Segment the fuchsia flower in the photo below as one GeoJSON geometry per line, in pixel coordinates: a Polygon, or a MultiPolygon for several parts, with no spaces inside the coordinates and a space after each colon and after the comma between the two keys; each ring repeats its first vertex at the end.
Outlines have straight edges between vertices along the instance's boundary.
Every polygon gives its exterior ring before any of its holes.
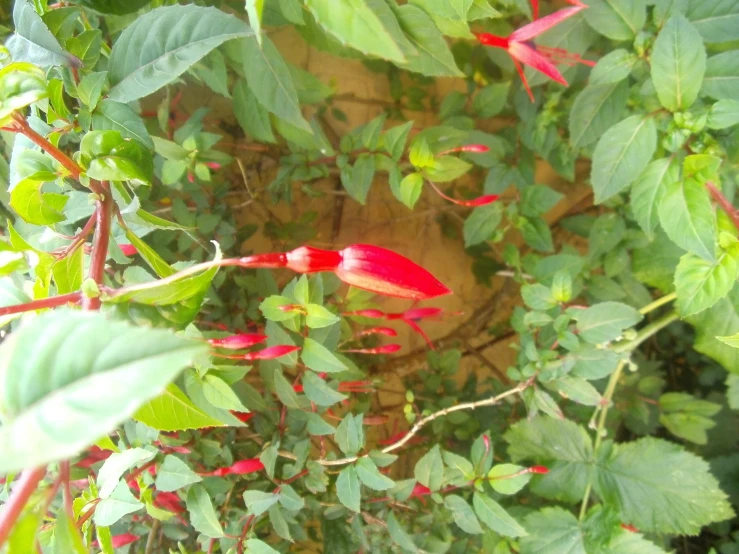
{"type": "Polygon", "coordinates": [[[242,422],[245,423],[247,422],[255,416],[255,412],[241,412],[231,411],[230,413],[233,415],[242,422]]]}
{"type": "Polygon", "coordinates": [[[242,333],[240,334],[232,335],[224,338],[208,340],[209,344],[214,347],[229,349],[244,349],[252,346],[267,339],[267,335],[242,333]]]}
{"type": "Polygon", "coordinates": [[[437,194],[446,200],[458,205],[468,207],[478,207],[490,204],[498,200],[500,196],[493,194],[483,195],[470,200],[459,200],[451,197],[442,192],[440,188],[436,184],[429,180],[428,182],[437,194]]]}
{"type": "Polygon", "coordinates": [[[299,273],[307,273],[330,271],[347,284],[379,294],[410,299],[425,299],[449,294],[451,291],[426,270],[404,257],[390,250],[375,246],[358,244],[349,246],[340,251],[331,251],[304,246],[287,253],[276,253],[260,254],[239,259],[237,264],[243,267],[286,268],[299,273]]]}
{"type": "Polygon", "coordinates": [[[155,507],[174,513],[181,513],[186,511],[186,510],[177,494],[173,492],[158,492],[154,498],[153,503],[155,507]]]}
{"type": "Polygon", "coordinates": [[[549,473],[549,469],[547,467],[538,465],[537,466],[533,466],[528,468],[528,472],[530,473],[539,474],[547,474],[549,473]]]}
{"type": "Polygon", "coordinates": [[[289,345],[275,345],[277,346],[268,347],[259,351],[248,353],[238,357],[245,360],[263,360],[274,359],[291,353],[299,349],[299,346],[289,345]]]}
{"type": "Polygon", "coordinates": [[[481,144],[472,144],[451,148],[441,152],[436,155],[439,156],[462,152],[473,153],[484,153],[489,152],[490,148],[488,146],[481,144]]]}
{"type": "MultiPolygon", "coordinates": [[[[478,41],[483,45],[505,49],[510,54],[518,72],[533,103],[534,97],[527,81],[521,63],[543,73],[551,79],[565,86],[569,85],[554,64],[563,63],[571,66],[579,63],[590,66],[595,66],[594,62],[582,59],[579,55],[560,49],[534,45],[531,40],[588,7],[577,0],[568,0],[574,7],[561,10],[537,20],[516,30],[507,37],[502,37],[486,33],[477,34],[478,41]]],[[[532,2],[535,14],[538,15],[538,2],[532,2]]]]}
{"type": "Polygon", "coordinates": [[[125,256],[126,256],[130,257],[136,255],[138,252],[137,248],[131,244],[122,244],[124,245],[119,245],[119,247],[125,256]]]}
{"type": "Polygon", "coordinates": [[[533,19],[535,20],[538,18],[539,8],[538,0],[530,0],[532,11],[533,19]]]}
{"type": "Polygon", "coordinates": [[[227,467],[218,468],[210,472],[205,472],[198,474],[202,476],[213,476],[222,477],[228,475],[241,475],[253,473],[263,470],[265,465],[257,458],[247,459],[238,461],[227,467]]]}
{"type": "MultiPolygon", "coordinates": [[[[411,327],[414,331],[422,336],[431,349],[435,349],[429,338],[417,323],[420,319],[438,317],[444,310],[440,308],[426,307],[428,308],[416,308],[407,310],[403,312],[391,313],[386,313],[379,310],[369,309],[345,313],[344,315],[354,316],[358,316],[381,319],[382,318],[389,320],[399,320],[403,321],[411,327]]],[[[376,329],[389,329],[387,328],[373,328],[376,329]]]]}

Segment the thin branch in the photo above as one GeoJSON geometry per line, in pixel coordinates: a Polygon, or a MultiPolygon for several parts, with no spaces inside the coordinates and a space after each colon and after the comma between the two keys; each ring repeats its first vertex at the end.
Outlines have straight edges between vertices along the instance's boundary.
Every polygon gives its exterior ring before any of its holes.
{"type": "Polygon", "coordinates": [[[158,519],[154,519],[151,529],[148,536],[146,545],[145,550],[145,554],[153,554],[157,535],[160,527],[160,522],[158,519]]]}
{"type": "Polygon", "coordinates": [[[0,308],[0,316],[10,315],[20,313],[42,309],[58,307],[69,303],[74,304],[78,304],[82,298],[83,295],[81,291],[36,300],[29,302],[0,308]]]}
{"type": "Polygon", "coordinates": [[[728,215],[735,227],[739,230],[739,212],[723,194],[713,182],[709,181],[705,185],[712,197],[723,211],[728,215]]]}
{"type": "Polygon", "coordinates": [[[59,464],[60,475],[60,479],[63,485],[63,496],[64,508],[68,518],[73,521],[74,520],[73,499],[70,486],[70,466],[69,461],[64,461],[59,464]]]}
{"type": "Polygon", "coordinates": [[[3,545],[15,523],[21,514],[24,507],[46,473],[46,467],[23,470],[16,486],[13,489],[10,498],[3,506],[3,510],[0,514],[0,547],[3,545]]]}
{"type": "MultiPolygon", "coordinates": [[[[108,251],[111,227],[111,221],[114,202],[109,190],[108,182],[104,182],[102,185],[104,189],[103,199],[97,200],[96,211],[96,224],[95,233],[93,238],[92,249],[88,278],[93,280],[98,286],[102,285],[103,281],[108,251]]],[[[100,308],[101,304],[100,297],[93,298],[85,296],[83,299],[83,308],[89,310],[96,310],[100,308]]]]}

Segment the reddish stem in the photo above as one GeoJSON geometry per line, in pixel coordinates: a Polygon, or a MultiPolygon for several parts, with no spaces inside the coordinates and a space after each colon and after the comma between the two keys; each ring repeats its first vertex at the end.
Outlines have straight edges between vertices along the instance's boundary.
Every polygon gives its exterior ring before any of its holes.
{"type": "Polygon", "coordinates": [[[59,467],[60,471],[60,479],[63,485],[63,498],[65,511],[68,518],[73,521],[74,520],[73,499],[70,487],[70,465],[68,460],[60,463],[59,467]]]}
{"type": "Polygon", "coordinates": [[[78,181],[83,169],[73,160],[44,137],[32,129],[25,119],[17,113],[13,116],[14,123],[13,130],[24,135],[37,145],[43,149],[69,171],[71,176],[78,181]]]}
{"type": "Polygon", "coordinates": [[[723,211],[728,215],[735,227],[739,230],[739,212],[717,187],[709,180],[705,185],[712,197],[723,211]]]}
{"type": "MultiPolygon", "coordinates": [[[[102,184],[104,191],[102,200],[97,200],[96,213],[96,227],[92,245],[92,251],[88,278],[92,279],[98,286],[102,285],[103,281],[107,257],[113,209],[113,200],[109,190],[108,182],[103,182],[102,184]]],[[[95,298],[83,297],[83,308],[87,310],[98,310],[101,305],[100,298],[95,298]]]]}
{"type": "Polygon", "coordinates": [[[9,306],[0,308],[0,316],[8,315],[49,308],[59,307],[68,303],[78,304],[83,295],[80,291],[62,295],[36,300],[26,303],[9,306]]]}
{"type": "Polygon", "coordinates": [[[4,544],[14,524],[21,514],[24,507],[46,473],[46,467],[23,470],[17,484],[14,488],[8,502],[4,504],[3,510],[0,514],[0,547],[4,544]]]}

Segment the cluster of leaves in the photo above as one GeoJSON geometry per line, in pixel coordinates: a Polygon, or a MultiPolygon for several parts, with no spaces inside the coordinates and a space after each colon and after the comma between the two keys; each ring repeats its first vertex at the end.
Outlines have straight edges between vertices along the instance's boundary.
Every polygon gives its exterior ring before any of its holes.
{"type": "MultiPolygon", "coordinates": [[[[567,89],[476,40],[472,29],[507,35],[539,10],[516,0],[237,0],[182,2],[171,0],[15,0],[0,70],[0,125],[8,161],[0,160],[4,236],[0,237],[0,322],[9,333],[0,347],[0,497],[0,544],[11,554],[33,552],[206,552],[271,554],[309,541],[327,552],[668,553],[679,536],[704,534],[699,548],[735,551],[738,465],[735,411],[739,408],[739,219],[733,206],[739,145],[739,2],[728,0],[589,0],[536,39],[539,50],[562,61],[593,59],[594,67],[572,65],[563,71],[567,89]],[[179,105],[197,83],[229,101],[252,150],[277,161],[273,180],[248,202],[291,201],[295,186],[319,197],[321,180],[334,177],[350,198],[363,205],[376,187],[386,186],[411,211],[430,188],[466,217],[438,219],[445,232],[468,250],[477,280],[489,284],[498,271],[519,283],[521,300],[497,341],[515,334],[516,364],[500,376],[459,382],[462,349],[430,352],[424,369],[406,380],[405,431],[379,442],[369,430],[388,421],[375,400],[385,358],[373,358],[379,377],[368,375],[367,355],[394,353],[392,327],[373,327],[378,317],[418,326],[419,311],[383,314],[368,291],[341,288],[342,273],[333,266],[278,284],[271,270],[243,270],[253,258],[222,260],[256,230],[255,222],[238,226],[227,201],[232,192],[228,168],[236,163],[209,124],[206,107],[186,115],[179,105]],[[331,122],[346,120],[332,87],[286,61],[263,29],[294,27],[308,46],[363,63],[388,78],[392,98],[386,112],[337,138],[331,122]],[[547,215],[565,196],[536,180],[536,165],[544,160],[566,181],[590,181],[595,205],[552,222],[547,215]],[[437,110],[440,124],[418,130],[405,114],[420,107],[437,110]],[[435,78],[458,78],[463,87],[438,100],[429,90],[435,78]],[[516,76],[518,70],[531,88],[534,102],[516,76]],[[85,312],[63,306],[83,302],[85,312]]],[[[263,232],[285,246],[311,239],[311,213],[298,220],[266,224],[263,232]]],[[[262,265],[314,272],[275,254],[262,265]]],[[[248,176],[238,159],[240,188],[248,176]]]]}

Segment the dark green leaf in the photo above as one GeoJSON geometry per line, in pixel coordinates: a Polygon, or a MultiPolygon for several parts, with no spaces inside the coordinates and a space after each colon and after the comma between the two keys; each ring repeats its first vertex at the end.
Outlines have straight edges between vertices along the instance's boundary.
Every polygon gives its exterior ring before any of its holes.
{"type": "Polygon", "coordinates": [[[351,465],[346,467],[340,472],[336,482],[336,489],[337,495],[341,503],[349,509],[355,512],[360,512],[361,509],[360,504],[361,500],[360,483],[355,467],[351,465]]]}
{"type": "Polygon", "coordinates": [[[470,247],[490,239],[502,220],[502,209],[499,204],[492,204],[490,205],[474,208],[465,221],[463,231],[466,248],[470,247]]]}
{"type": "Polygon", "coordinates": [[[28,0],[15,0],[13,12],[13,21],[15,25],[15,33],[9,38],[5,44],[15,62],[28,62],[41,67],[64,65],[80,67],[81,63],[79,59],[64,50],[58,41],[35,10],[33,4],[28,0]]]}
{"type": "Polygon", "coordinates": [[[733,0],[702,0],[698,2],[689,1],[686,16],[699,31],[705,42],[710,43],[727,42],[739,39],[739,3],[733,0]]]}
{"type": "Polygon", "coordinates": [[[595,142],[609,129],[620,121],[625,107],[629,89],[627,81],[622,80],[599,84],[590,84],[579,94],[570,112],[569,130],[570,134],[570,141],[575,148],[580,148],[595,142]]]}

